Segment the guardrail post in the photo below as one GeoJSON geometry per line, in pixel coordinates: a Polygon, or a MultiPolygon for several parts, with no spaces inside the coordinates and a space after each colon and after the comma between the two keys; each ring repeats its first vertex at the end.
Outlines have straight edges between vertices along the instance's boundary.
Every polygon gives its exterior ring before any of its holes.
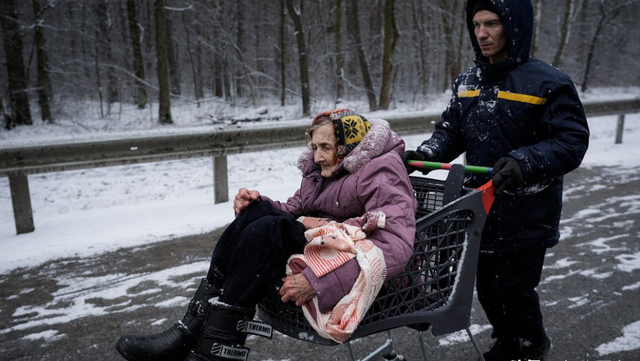
{"type": "Polygon", "coordinates": [[[17,172],[9,174],[9,181],[14,215],[17,234],[29,233],[35,230],[28,183],[28,178],[26,174],[21,172],[17,172]]]}
{"type": "Polygon", "coordinates": [[[619,114],[618,117],[616,134],[616,138],[615,143],[618,144],[622,143],[623,132],[624,128],[625,114],[619,114]]]}
{"type": "Polygon", "coordinates": [[[214,156],[213,160],[214,188],[214,203],[216,204],[225,202],[229,201],[228,182],[227,158],[225,154],[224,156],[214,156]]]}

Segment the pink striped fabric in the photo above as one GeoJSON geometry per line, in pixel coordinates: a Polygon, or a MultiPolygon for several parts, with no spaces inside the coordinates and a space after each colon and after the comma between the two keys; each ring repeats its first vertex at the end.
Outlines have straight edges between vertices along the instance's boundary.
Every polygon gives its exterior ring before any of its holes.
{"type": "Polygon", "coordinates": [[[303,306],[303,313],[310,324],[319,335],[325,338],[331,339],[339,343],[345,342],[357,327],[381,288],[386,277],[386,266],[383,253],[374,243],[366,239],[366,235],[360,227],[343,224],[332,221],[324,226],[308,230],[305,235],[309,241],[304,251],[304,255],[293,255],[287,263],[287,274],[297,273],[301,272],[303,263],[309,266],[319,278],[355,257],[360,267],[360,273],[350,293],[343,297],[331,311],[324,314],[319,311],[317,296],[303,306]]]}

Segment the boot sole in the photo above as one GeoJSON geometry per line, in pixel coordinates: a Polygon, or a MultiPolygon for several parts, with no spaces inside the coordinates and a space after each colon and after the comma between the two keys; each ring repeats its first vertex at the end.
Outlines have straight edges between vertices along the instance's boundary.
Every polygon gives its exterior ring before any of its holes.
{"type": "Polygon", "coordinates": [[[118,340],[118,341],[116,345],[116,349],[120,355],[124,358],[129,361],[142,361],[130,355],[126,352],[125,346],[122,340],[118,340]]]}
{"type": "Polygon", "coordinates": [[[121,338],[116,344],[116,349],[121,356],[125,359],[129,361],[166,361],[183,360],[188,354],[188,350],[196,346],[192,346],[185,344],[179,345],[184,348],[184,352],[179,351],[171,353],[165,352],[156,357],[151,356],[139,358],[132,355],[128,353],[126,349],[126,345],[121,338]]]}

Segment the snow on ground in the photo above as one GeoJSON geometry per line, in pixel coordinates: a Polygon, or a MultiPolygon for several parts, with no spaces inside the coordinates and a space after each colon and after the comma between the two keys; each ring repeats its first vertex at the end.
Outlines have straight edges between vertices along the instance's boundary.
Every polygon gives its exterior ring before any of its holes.
{"type": "MultiPolygon", "coordinates": [[[[230,202],[214,204],[212,162],[209,158],[192,159],[41,174],[28,176],[36,231],[16,236],[8,180],[0,177],[0,274],[22,267],[33,267],[50,260],[68,257],[86,257],[121,248],[141,245],[187,235],[205,233],[224,226],[234,219],[230,202]]],[[[238,118],[240,110],[230,114],[210,109],[200,109],[196,111],[174,111],[176,126],[157,126],[148,119],[152,114],[137,114],[127,110],[105,120],[82,121],[77,118],[58,121],[57,125],[47,126],[20,127],[12,132],[0,131],[0,148],[42,142],[144,135],[167,132],[191,132],[211,127],[232,115],[238,118]]],[[[240,186],[255,189],[275,199],[286,200],[300,184],[296,161],[303,148],[293,148],[228,156],[230,198],[240,186]]],[[[617,116],[590,118],[589,123],[592,133],[590,146],[582,167],[613,166],[629,170],[640,166],[640,113],[626,116],[623,144],[614,144],[617,116]]],[[[139,282],[136,277],[150,277],[159,282],[167,278],[161,272],[150,275],[132,275],[125,279],[113,274],[114,286],[105,294],[86,293],[83,282],[98,283],[107,280],[97,280],[89,275],[85,278],[69,280],[56,303],[69,302],[67,310],[55,309],[60,316],[32,322],[62,322],[92,314],[100,314],[104,309],[87,309],[82,299],[96,296],[114,298],[125,295],[130,282],[139,282]]],[[[638,339],[639,326],[637,322],[625,327],[623,335],[597,348],[601,355],[640,347],[638,339]]],[[[600,89],[583,95],[583,101],[639,97],[640,89],[600,89]]],[[[625,272],[640,268],[640,254],[620,256],[618,269],[625,272]]],[[[445,94],[417,111],[443,110],[448,100],[445,94]]],[[[429,134],[406,136],[407,149],[415,149],[429,134]]],[[[196,263],[165,271],[174,274],[182,272],[188,273],[207,266],[196,263]]],[[[592,241],[593,252],[607,252],[607,239],[592,241]]],[[[382,117],[393,112],[369,114],[363,106],[350,105],[370,117],[382,117]]],[[[573,260],[563,259],[548,267],[561,268],[570,266],[573,260]]],[[[29,335],[34,338],[54,338],[60,335],[44,333],[29,335]]],[[[261,109],[244,109],[246,117],[254,116],[251,112],[278,111],[261,109]]],[[[640,208],[640,197],[622,200],[640,208]]],[[[24,313],[35,312],[43,317],[46,310],[25,308],[24,313]]],[[[458,334],[441,342],[457,342],[458,334]]],[[[274,117],[288,118],[287,110],[274,117]]],[[[576,304],[585,301],[586,296],[575,300],[576,304]]],[[[486,326],[474,325],[480,333],[486,326]]],[[[185,303],[181,300],[171,300],[170,304],[185,303]]],[[[17,327],[33,327],[27,323],[17,327]]],[[[633,290],[638,284],[627,286],[633,290]]]]}
{"type": "Polygon", "coordinates": [[[623,335],[617,338],[611,342],[603,344],[596,348],[600,356],[602,356],[622,351],[634,350],[638,348],[638,343],[640,339],[640,321],[631,324],[623,328],[623,335]]]}

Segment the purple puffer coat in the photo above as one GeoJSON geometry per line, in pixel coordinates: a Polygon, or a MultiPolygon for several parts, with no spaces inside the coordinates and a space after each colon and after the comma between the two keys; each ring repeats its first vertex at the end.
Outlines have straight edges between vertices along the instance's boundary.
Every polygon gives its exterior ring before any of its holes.
{"type": "MultiPolygon", "coordinates": [[[[404,141],[391,129],[387,121],[379,119],[370,120],[371,128],[359,145],[347,155],[335,169],[330,177],[322,177],[320,166],[314,163],[312,150],[307,150],[299,158],[298,165],[303,177],[300,188],[296,192],[286,203],[270,200],[276,208],[287,212],[296,217],[303,216],[324,217],[340,222],[350,218],[361,216],[369,211],[383,211],[386,216],[386,227],[372,232],[367,236],[384,254],[387,270],[387,279],[402,272],[412,253],[415,230],[415,212],[417,204],[413,196],[412,188],[406,169],[401,160],[405,147],[404,141]]],[[[359,273],[357,262],[353,259],[333,272],[320,278],[316,277],[308,267],[303,274],[309,281],[317,294],[321,311],[326,313],[345,295],[350,291],[359,273]]]]}

